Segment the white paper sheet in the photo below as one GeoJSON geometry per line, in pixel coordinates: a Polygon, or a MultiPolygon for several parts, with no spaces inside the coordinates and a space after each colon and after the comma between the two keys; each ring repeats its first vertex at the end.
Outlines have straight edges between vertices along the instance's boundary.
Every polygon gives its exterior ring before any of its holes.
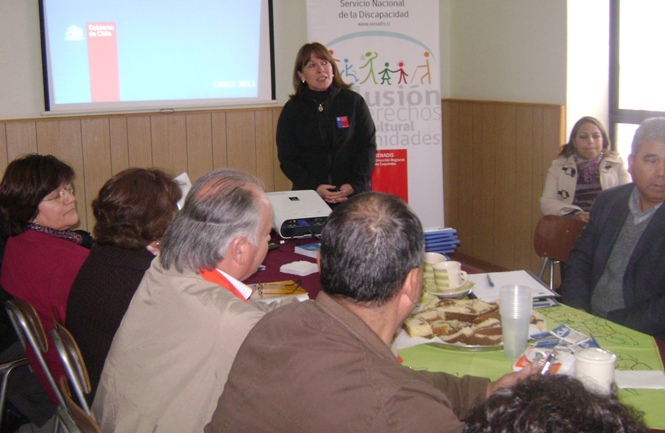
{"type": "Polygon", "coordinates": [[[499,287],[506,285],[511,285],[516,284],[530,287],[533,291],[533,298],[554,297],[560,296],[552,291],[539,280],[530,272],[524,270],[514,271],[485,273],[471,274],[468,275],[468,280],[475,283],[473,290],[474,294],[483,301],[490,302],[498,301],[499,297],[499,287]],[[488,274],[494,284],[492,288],[489,284],[488,274]]]}
{"type": "Polygon", "coordinates": [[[662,371],[629,371],[617,370],[615,373],[615,381],[618,387],[624,389],[624,388],[633,389],[665,389],[665,373],[662,371]]]}

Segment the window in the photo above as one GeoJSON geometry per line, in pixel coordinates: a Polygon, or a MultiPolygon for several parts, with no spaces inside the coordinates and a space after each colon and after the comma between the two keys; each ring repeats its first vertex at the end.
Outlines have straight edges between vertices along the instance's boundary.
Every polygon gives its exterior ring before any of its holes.
{"type": "Polygon", "coordinates": [[[657,116],[665,116],[665,79],[662,75],[665,65],[665,59],[660,52],[656,41],[662,40],[662,18],[665,14],[665,3],[661,0],[612,0],[611,7],[610,40],[610,119],[609,134],[618,152],[626,159],[630,153],[630,148],[634,133],[641,121],[647,118],[657,116]]]}

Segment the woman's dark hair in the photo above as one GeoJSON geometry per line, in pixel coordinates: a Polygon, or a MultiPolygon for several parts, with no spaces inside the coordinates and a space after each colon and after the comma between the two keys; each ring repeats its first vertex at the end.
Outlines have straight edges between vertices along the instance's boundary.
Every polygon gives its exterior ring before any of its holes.
{"type": "Polygon", "coordinates": [[[290,95],[290,98],[295,98],[300,96],[302,91],[307,89],[307,82],[303,83],[298,73],[303,71],[303,67],[308,63],[312,55],[318,58],[327,60],[331,64],[333,72],[333,80],[332,85],[336,86],[340,88],[350,89],[352,86],[344,82],[341,77],[335,60],[325,46],[317,42],[305,44],[300,48],[296,56],[292,79],[295,92],[294,94],[290,95]]]}
{"type": "Polygon", "coordinates": [[[613,395],[602,395],[588,391],[580,381],[570,376],[559,374],[530,376],[510,388],[502,388],[493,393],[484,404],[476,408],[466,422],[465,433],[559,433],[582,432],[615,433],[649,433],[648,429],[641,420],[642,414],[630,407],[624,405],[613,395]]]}
{"type": "Polygon", "coordinates": [[[0,183],[0,210],[5,218],[7,232],[11,235],[17,235],[25,231],[27,224],[37,216],[39,204],[46,196],[60,187],[61,185],[71,183],[74,178],[74,170],[69,165],[50,155],[29,154],[14,160],[7,167],[0,183]]]}
{"type": "Polygon", "coordinates": [[[92,203],[93,212],[96,222],[93,233],[97,244],[104,245],[112,245],[126,249],[139,249],[162,237],[177,210],[177,202],[181,196],[181,190],[177,182],[161,170],[155,169],[130,168],[115,175],[105,183],[92,203]]]}
{"type": "Polygon", "coordinates": [[[611,154],[617,154],[611,150],[611,143],[608,135],[602,123],[596,118],[590,116],[586,116],[579,119],[572,128],[568,142],[562,146],[561,145],[559,156],[568,157],[576,153],[574,140],[580,128],[583,124],[590,123],[595,125],[600,130],[603,141],[602,148],[606,155],[611,154]]]}

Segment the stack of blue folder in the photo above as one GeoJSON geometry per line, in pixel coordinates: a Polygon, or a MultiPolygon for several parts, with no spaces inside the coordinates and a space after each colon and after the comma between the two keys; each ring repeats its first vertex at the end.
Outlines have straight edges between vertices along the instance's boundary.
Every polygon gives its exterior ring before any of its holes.
{"type": "Polygon", "coordinates": [[[425,252],[436,252],[446,255],[453,253],[460,242],[457,236],[455,228],[433,228],[425,230],[425,252]]]}

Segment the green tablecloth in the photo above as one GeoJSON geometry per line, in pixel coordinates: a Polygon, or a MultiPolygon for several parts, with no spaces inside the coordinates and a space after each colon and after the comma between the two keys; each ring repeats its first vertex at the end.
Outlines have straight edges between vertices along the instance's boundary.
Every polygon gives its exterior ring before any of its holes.
{"type": "MultiPolygon", "coordinates": [[[[562,305],[555,307],[538,309],[546,318],[549,330],[561,324],[565,324],[587,335],[593,335],[602,347],[617,354],[617,370],[663,370],[663,363],[656,344],[652,337],[580,311],[562,305]]],[[[423,345],[398,351],[405,365],[414,369],[445,372],[459,376],[467,375],[484,376],[495,380],[512,370],[513,361],[505,357],[502,350],[483,352],[469,352],[445,348],[441,346],[423,345]]],[[[665,430],[665,390],[625,389],[618,392],[622,401],[639,409],[645,413],[645,422],[651,428],[665,430]]]]}

